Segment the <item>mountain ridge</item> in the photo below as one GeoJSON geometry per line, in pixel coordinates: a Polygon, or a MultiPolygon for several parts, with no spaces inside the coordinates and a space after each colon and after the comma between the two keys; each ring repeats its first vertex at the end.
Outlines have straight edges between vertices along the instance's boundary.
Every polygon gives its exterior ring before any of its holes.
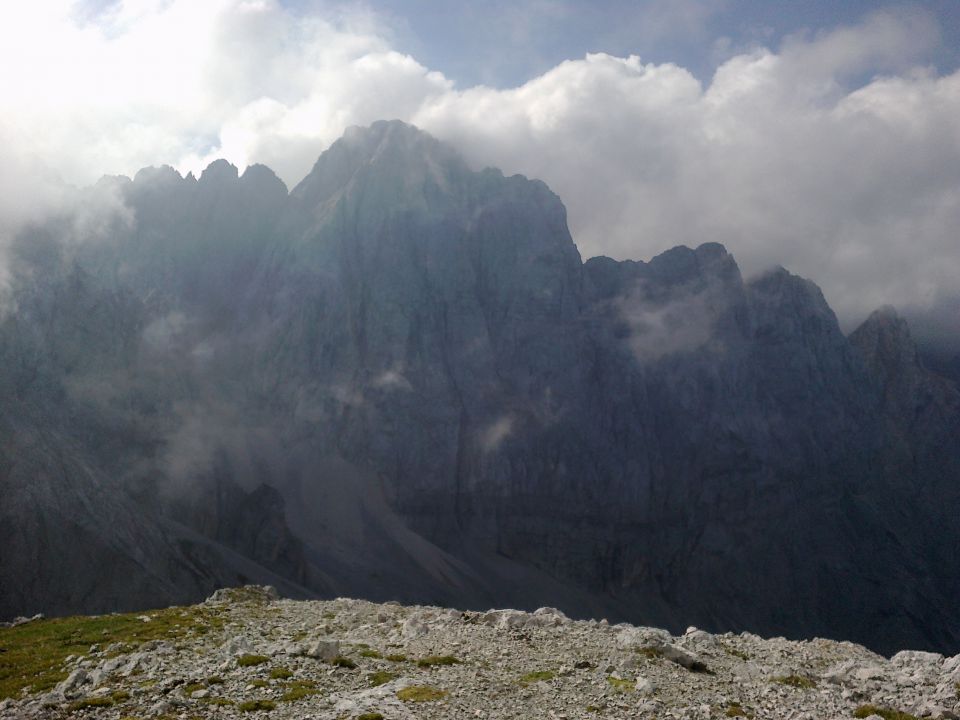
{"type": "MultiPolygon", "coordinates": [[[[131,576],[157,577],[164,590],[97,597],[96,588],[74,596],[53,577],[0,597],[0,615],[118,609],[148,601],[197,600],[218,585],[283,577],[289,594],[354,595],[465,607],[558,605],[566,611],[663,625],[846,637],[880,648],[958,646],[960,625],[951,604],[960,586],[950,558],[960,539],[948,519],[958,500],[957,407],[950,390],[921,366],[893,406],[863,333],[845,337],[818,287],[781,269],[744,281],[731,254],[716,243],[674,248],[644,263],[579,257],[559,198],[542,183],[489,170],[473,172],[451,150],[409,125],[385,122],[351,131],[320,157],[310,174],[290,192],[269,170],[214,163],[196,181],[165,170],[145,172],[118,187],[134,218],[90,242],[73,243],[66,263],[53,224],[29,228],[15,248],[23,276],[46,280],[14,286],[20,310],[0,324],[0,348],[9,361],[0,376],[8,431],[0,439],[0,468],[28,456],[51,463],[62,446],[10,446],[17,433],[42,432],[49,416],[61,414],[72,461],[89,469],[82,483],[115,489],[122,507],[100,517],[108,527],[122,514],[138,517],[163,540],[136,560],[131,576]],[[905,425],[894,410],[920,391],[930,397],[923,423],[905,425]],[[180,568],[175,590],[164,567],[180,568]],[[42,605],[55,588],[63,602],[42,605]]],[[[72,517],[76,508],[56,504],[60,488],[80,481],[74,471],[57,474],[48,493],[8,506],[2,524],[12,538],[26,528],[17,515],[72,517]]],[[[0,580],[11,589],[30,573],[29,547],[41,558],[82,542],[29,530],[19,553],[0,561],[0,580]]],[[[20,497],[32,476],[3,471],[5,497],[20,497]]]]}

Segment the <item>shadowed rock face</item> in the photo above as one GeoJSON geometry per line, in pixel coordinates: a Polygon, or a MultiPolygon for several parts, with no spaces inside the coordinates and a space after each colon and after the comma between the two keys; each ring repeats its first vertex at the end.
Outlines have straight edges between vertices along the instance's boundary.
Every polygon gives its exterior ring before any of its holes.
{"type": "Polygon", "coordinates": [[[100,567],[104,544],[131,566],[75,593],[68,577],[46,576],[26,587],[27,564],[3,554],[0,575],[4,589],[0,614],[99,609],[190,599],[231,578],[287,583],[286,592],[352,595],[473,607],[538,604],[647,623],[854,639],[885,651],[904,646],[951,650],[960,646],[955,560],[960,534],[951,518],[960,506],[960,408],[956,387],[922,367],[903,322],[881,313],[847,340],[816,286],[781,269],[744,282],[733,258],[718,244],[674,248],[646,263],[581,258],[567,230],[563,204],[543,183],[489,169],[473,173],[453,151],[413,128],[394,121],[350,131],[321,156],[310,175],[289,194],[269,169],[213,163],[199,180],[153,169],[116,186],[135,217],[92,241],[62,246],[56,219],[28,231],[18,244],[17,308],[2,323],[0,480],[4,485],[4,530],[25,553],[100,567]],[[39,523],[53,507],[72,522],[85,517],[90,552],[77,558],[75,537],[39,523]],[[142,535],[115,540],[120,516],[133,518],[142,535]],[[61,457],[55,474],[31,466],[61,457]],[[111,500],[83,501],[94,490],[111,500]]]}

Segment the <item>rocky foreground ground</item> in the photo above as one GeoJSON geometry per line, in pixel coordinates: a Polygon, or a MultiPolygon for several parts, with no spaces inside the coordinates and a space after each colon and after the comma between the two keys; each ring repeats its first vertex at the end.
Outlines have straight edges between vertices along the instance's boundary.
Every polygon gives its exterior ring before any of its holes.
{"type": "Polygon", "coordinates": [[[960,658],[907,650],[887,659],[854,644],[820,639],[798,642],[743,633],[715,635],[692,628],[679,637],[662,630],[600,621],[572,621],[557,610],[472,612],[345,599],[306,602],[278,599],[270,587],[220,591],[201,605],[125,615],[29,621],[0,630],[0,714],[0,718],[289,718],[323,720],[398,720],[418,718],[670,718],[696,720],[723,717],[813,719],[881,717],[896,720],[960,717],[960,658]]]}

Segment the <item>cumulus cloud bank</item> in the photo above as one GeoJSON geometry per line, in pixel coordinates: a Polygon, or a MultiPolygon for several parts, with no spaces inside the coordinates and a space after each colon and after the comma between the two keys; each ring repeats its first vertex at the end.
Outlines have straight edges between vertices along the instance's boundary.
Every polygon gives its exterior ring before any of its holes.
{"type": "MultiPolygon", "coordinates": [[[[96,13],[69,2],[6,5],[0,12],[0,63],[19,70],[0,75],[0,188],[28,186],[19,169],[26,163],[55,169],[71,182],[88,183],[105,173],[131,174],[144,165],[167,163],[194,172],[218,156],[240,165],[265,162],[292,186],[308,171],[318,154],[348,126],[391,117],[409,121],[456,145],[475,166],[493,165],[543,179],[563,198],[580,252],[643,259],[678,243],[724,242],[748,274],[779,263],[818,282],[841,317],[852,323],[882,303],[914,307],[960,292],[960,122],[960,72],[942,76],[921,64],[925,53],[939,41],[934,21],[921,13],[877,13],[855,26],[788,38],[775,48],[755,48],[730,56],[705,84],[682,67],[602,54],[569,60],[516,88],[458,87],[449,78],[390,48],[389,34],[372,15],[321,16],[292,12],[273,0],[121,0],[96,13]]],[[[30,204],[21,190],[17,207],[30,204]]]]}

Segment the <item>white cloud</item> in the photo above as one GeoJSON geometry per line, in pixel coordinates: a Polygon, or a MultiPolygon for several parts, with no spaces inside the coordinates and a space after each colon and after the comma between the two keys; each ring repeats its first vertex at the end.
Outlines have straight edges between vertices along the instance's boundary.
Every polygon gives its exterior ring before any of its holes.
{"type": "Polygon", "coordinates": [[[241,165],[271,157],[287,177],[306,174],[319,152],[350,124],[369,123],[384,116],[407,116],[426,98],[451,86],[441,75],[429,72],[410,57],[392,51],[382,38],[317,18],[294,16],[273,0],[169,0],[165,2],[123,0],[101,15],[78,20],[78,4],[62,1],[4,5],[0,11],[0,64],[18,71],[0,74],[0,115],[15,120],[2,130],[5,139],[51,165],[73,182],[91,182],[102,174],[131,174],[144,165],[167,163],[184,170],[199,170],[209,160],[222,155],[241,165]],[[289,145],[295,152],[281,152],[277,145],[289,145]]]}
{"type": "Polygon", "coordinates": [[[879,14],[856,26],[806,40],[794,37],[777,53],[764,49],[733,57],[721,66],[706,88],[682,68],[601,55],[563,64],[518,89],[506,91],[477,88],[448,94],[426,105],[413,120],[461,147],[475,164],[489,164],[543,178],[567,203],[572,231],[584,255],[607,254],[620,258],[645,258],[675,244],[725,243],[749,274],[779,263],[818,282],[840,315],[852,322],[883,303],[927,302],[939,292],[960,292],[960,255],[955,241],[960,215],[960,72],[944,77],[897,61],[916,56],[922,43],[936,37],[925,21],[879,14]],[[902,68],[898,74],[878,76],[859,89],[845,90],[844,81],[873,64],[902,68]]]}
{"type": "Polygon", "coordinates": [[[691,353],[707,345],[712,337],[715,323],[728,308],[729,298],[723,284],[712,279],[700,288],[694,284],[672,288],[664,297],[662,291],[652,297],[643,282],[637,283],[628,295],[619,299],[615,306],[629,333],[628,344],[639,363],[652,363],[670,355],[691,353]]]}
{"type": "Polygon", "coordinates": [[[916,305],[960,290],[960,255],[956,248],[960,200],[960,73],[943,76],[915,64],[937,39],[937,28],[924,14],[876,14],[854,27],[786,39],[779,48],[745,51],[726,60],[706,86],[683,67],[599,54],[563,63],[518,88],[499,90],[480,86],[461,90],[408,55],[397,53],[375,20],[341,15],[331,18],[292,13],[273,0],[123,0],[99,15],[66,1],[5,4],[0,11],[0,64],[16,71],[0,74],[0,188],[15,187],[16,207],[35,206],[25,198],[44,197],[18,169],[36,162],[56,169],[72,182],[90,183],[103,173],[133,174],[140,166],[165,163],[194,172],[219,155],[239,165],[266,162],[291,186],[307,172],[319,153],[349,125],[396,117],[409,120],[458,146],[476,166],[490,165],[544,179],[567,203],[572,231],[584,255],[645,258],[673,245],[721,241],[750,273],[776,263],[817,281],[840,314],[852,320],[883,303],[916,305]]]}

